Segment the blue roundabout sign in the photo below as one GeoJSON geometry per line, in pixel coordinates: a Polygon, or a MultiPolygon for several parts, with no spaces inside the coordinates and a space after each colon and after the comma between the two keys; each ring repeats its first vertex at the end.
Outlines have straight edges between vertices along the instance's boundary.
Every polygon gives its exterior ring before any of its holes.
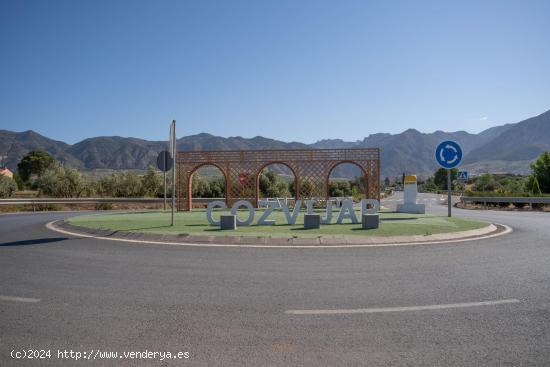
{"type": "Polygon", "coordinates": [[[444,141],[437,146],[435,155],[437,160],[438,164],[444,168],[449,169],[456,167],[460,162],[462,158],[462,150],[459,144],[453,141],[444,141]]]}

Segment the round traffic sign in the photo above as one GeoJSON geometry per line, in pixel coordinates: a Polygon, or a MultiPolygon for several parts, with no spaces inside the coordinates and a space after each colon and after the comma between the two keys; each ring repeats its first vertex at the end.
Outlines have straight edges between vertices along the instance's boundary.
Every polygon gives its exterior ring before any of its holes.
{"type": "Polygon", "coordinates": [[[172,167],[173,160],[170,155],[170,152],[165,150],[160,152],[157,158],[157,166],[160,170],[165,172],[170,170],[172,167]]]}
{"type": "Polygon", "coordinates": [[[462,152],[461,148],[459,144],[453,141],[444,141],[437,146],[435,154],[438,164],[444,168],[448,169],[456,167],[460,162],[462,158],[462,152]]]}

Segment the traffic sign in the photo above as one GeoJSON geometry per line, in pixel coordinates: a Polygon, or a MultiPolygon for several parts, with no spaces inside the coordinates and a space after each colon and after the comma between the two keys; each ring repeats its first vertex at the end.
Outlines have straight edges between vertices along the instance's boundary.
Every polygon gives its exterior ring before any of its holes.
{"type": "Polygon", "coordinates": [[[444,168],[449,169],[456,167],[460,162],[462,158],[462,152],[461,148],[457,142],[451,141],[444,141],[437,146],[435,155],[437,160],[438,164],[444,168]]]}
{"type": "Polygon", "coordinates": [[[173,160],[171,157],[170,152],[165,150],[160,152],[157,158],[157,166],[161,171],[165,172],[169,171],[172,167],[173,160]]]}
{"type": "Polygon", "coordinates": [[[466,171],[459,171],[457,175],[457,179],[462,182],[466,182],[468,179],[468,172],[466,171]]]}

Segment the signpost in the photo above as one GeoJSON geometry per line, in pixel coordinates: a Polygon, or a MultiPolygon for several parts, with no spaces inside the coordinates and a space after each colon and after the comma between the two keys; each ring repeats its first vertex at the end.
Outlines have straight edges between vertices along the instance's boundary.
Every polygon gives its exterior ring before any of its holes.
{"type": "Polygon", "coordinates": [[[176,203],[176,166],[175,162],[176,158],[176,121],[172,120],[170,127],[170,148],[169,146],[171,159],[173,161],[172,170],[172,205],[171,222],[171,226],[174,226],[174,214],[176,203]]]}
{"type": "Polygon", "coordinates": [[[462,191],[461,196],[462,198],[464,196],[465,186],[465,184],[468,180],[468,172],[466,171],[459,171],[457,175],[458,182],[460,182],[462,187],[462,191]]]}
{"type": "Polygon", "coordinates": [[[169,151],[164,150],[160,152],[157,158],[157,168],[163,172],[164,180],[164,210],[166,210],[167,198],[167,179],[166,172],[170,170],[172,167],[173,161],[170,155],[169,151]]]}
{"type": "Polygon", "coordinates": [[[451,169],[457,166],[460,162],[462,158],[462,152],[461,148],[459,144],[453,141],[444,141],[438,145],[435,152],[436,160],[441,167],[447,169],[447,177],[448,199],[448,217],[451,217],[451,193],[452,189],[451,180],[451,169]]]}
{"type": "Polygon", "coordinates": [[[466,171],[459,171],[457,175],[457,178],[460,182],[465,183],[468,179],[468,172],[466,171]]]}

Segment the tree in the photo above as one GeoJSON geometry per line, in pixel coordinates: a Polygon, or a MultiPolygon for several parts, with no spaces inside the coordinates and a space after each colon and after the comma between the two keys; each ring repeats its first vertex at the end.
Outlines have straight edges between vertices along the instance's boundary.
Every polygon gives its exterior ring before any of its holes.
{"type": "Polygon", "coordinates": [[[334,197],[347,197],[352,196],[352,190],[350,182],[347,180],[340,180],[336,181],[330,182],[329,187],[329,196],[334,197]]]}
{"type": "Polygon", "coordinates": [[[13,179],[17,186],[18,190],[24,190],[25,188],[25,182],[22,180],[18,171],[15,171],[13,174],[13,179]]]}
{"type": "Polygon", "coordinates": [[[509,178],[505,178],[500,181],[501,191],[508,194],[521,193],[523,190],[523,184],[522,180],[515,179],[509,178]]]}
{"type": "Polygon", "coordinates": [[[387,187],[390,186],[391,183],[389,177],[386,177],[384,181],[384,185],[387,187]]]}
{"type": "MultiPolygon", "coordinates": [[[[445,190],[447,189],[447,169],[443,168],[439,168],[435,173],[433,182],[434,182],[438,189],[445,190]]],[[[452,168],[451,171],[451,182],[453,182],[457,179],[458,173],[458,169],[456,168],[452,168]]]]}
{"type": "Polygon", "coordinates": [[[137,173],[133,172],[127,172],[120,175],[120,180],[116,188],[115,195],[118,197],[139,197],[143,196],[143,189],[141,180],[137,173]]]}
{"type": "Polygon", "coordinates": [[[204,178],[197,173],[194,174],[192,185],[192,193],[193,197],[202,198],[210,197],[210,193],[211,193],[209,182],[204,178]]]}
{"type": "Polygon", "coordinates": [[[225,180],[223,177],[219,177],[210,181],[210,197],[215,198],[223,198],[225,195],[225,180]]]}
{"type": "Polygon", "coordinates": [[[488,192],[495,191],[500,186],[495,179],[495,178],[492,174],[488,173],[482,175],[477,178],[475,183],[474,188],[477,191],[490,191],[488,192]]]}
{"type": "Polygon", "coordinates": [[[135,172],[127,172],[125,173],[114,173],[111,175],[102,177],[96,184],[96,190],[99,195],[113,197],[139,197],[143,195],[143,187],[141,179],[135,172]]]}
{"type": "Polygon", "coordinates": [[[146,172],[142,177],[141,181],[142,181],[143,192],[144,196],[156,197],[160,191],[163,185],[162,178],[155,168],[151,166],[149,166],[146,172]]]}
{"type": "Polygon", "coordinates": [[[265,172],[262,172],[259,178],[259,184],[260,194],[264,197],[286,197],[292,194],[291,193],[288,183],[283,179],[274,171],[269,171],[265,172]]]}
{"type": "Polygon", "coordinates": [[[438,188],[435,184],[434,181],[434,177],[430,177],[427,179],[422,183],[418,185],[419,191],[422,192],[434,192],[438,190],[438,188]]]}
{"type": "Polygon", "coordinates": [[[83,194],[87,187],[86,181],[80,173],[75,168],[66,168],[56,163],[45,170],[37,180],[36,185],[42,194],[55,197],[65,197],[63,198],[79,197],[83,194]]]}
{"type": "Polygon", "coordinates": [[[44,151],[37,150],[39,151],[31,151],[21,159],[17,166],[17,171],[20,177],[24,182],[28,182],[32,175],[36,175],[40,177],[44,171],[54,165],[56,161],[51,155],[44,151]]]}
{"type": "Polygon", "coordinates": [[[314,185],[313,185],[311,180],[307,179],[307,177],[303,177],[300,183],[300,187],[301,195],[304,198],[312,198],[314,195],[314,185]]]}
{"type": "Polygon", "coordinates": [[[538,182],[538,184],[542,193],[550,193],[550,152],[546,151],[539,156],[537,160],[529,166],[534,170],[532,175],[538,182]]]}
{"type": "Polygon", "coordinates": [[[533,175],[529,175],[525,181],[525,191],[537,195],[541,195],[542,193],[537,178],[533,175]]]}
{"type": "Polygon", "coordinates": [[[13,194],[17,189],[17,185],[14,180],[1,174],[0,175],[0,198],[8,198],[12,196],[13,194]]]}

